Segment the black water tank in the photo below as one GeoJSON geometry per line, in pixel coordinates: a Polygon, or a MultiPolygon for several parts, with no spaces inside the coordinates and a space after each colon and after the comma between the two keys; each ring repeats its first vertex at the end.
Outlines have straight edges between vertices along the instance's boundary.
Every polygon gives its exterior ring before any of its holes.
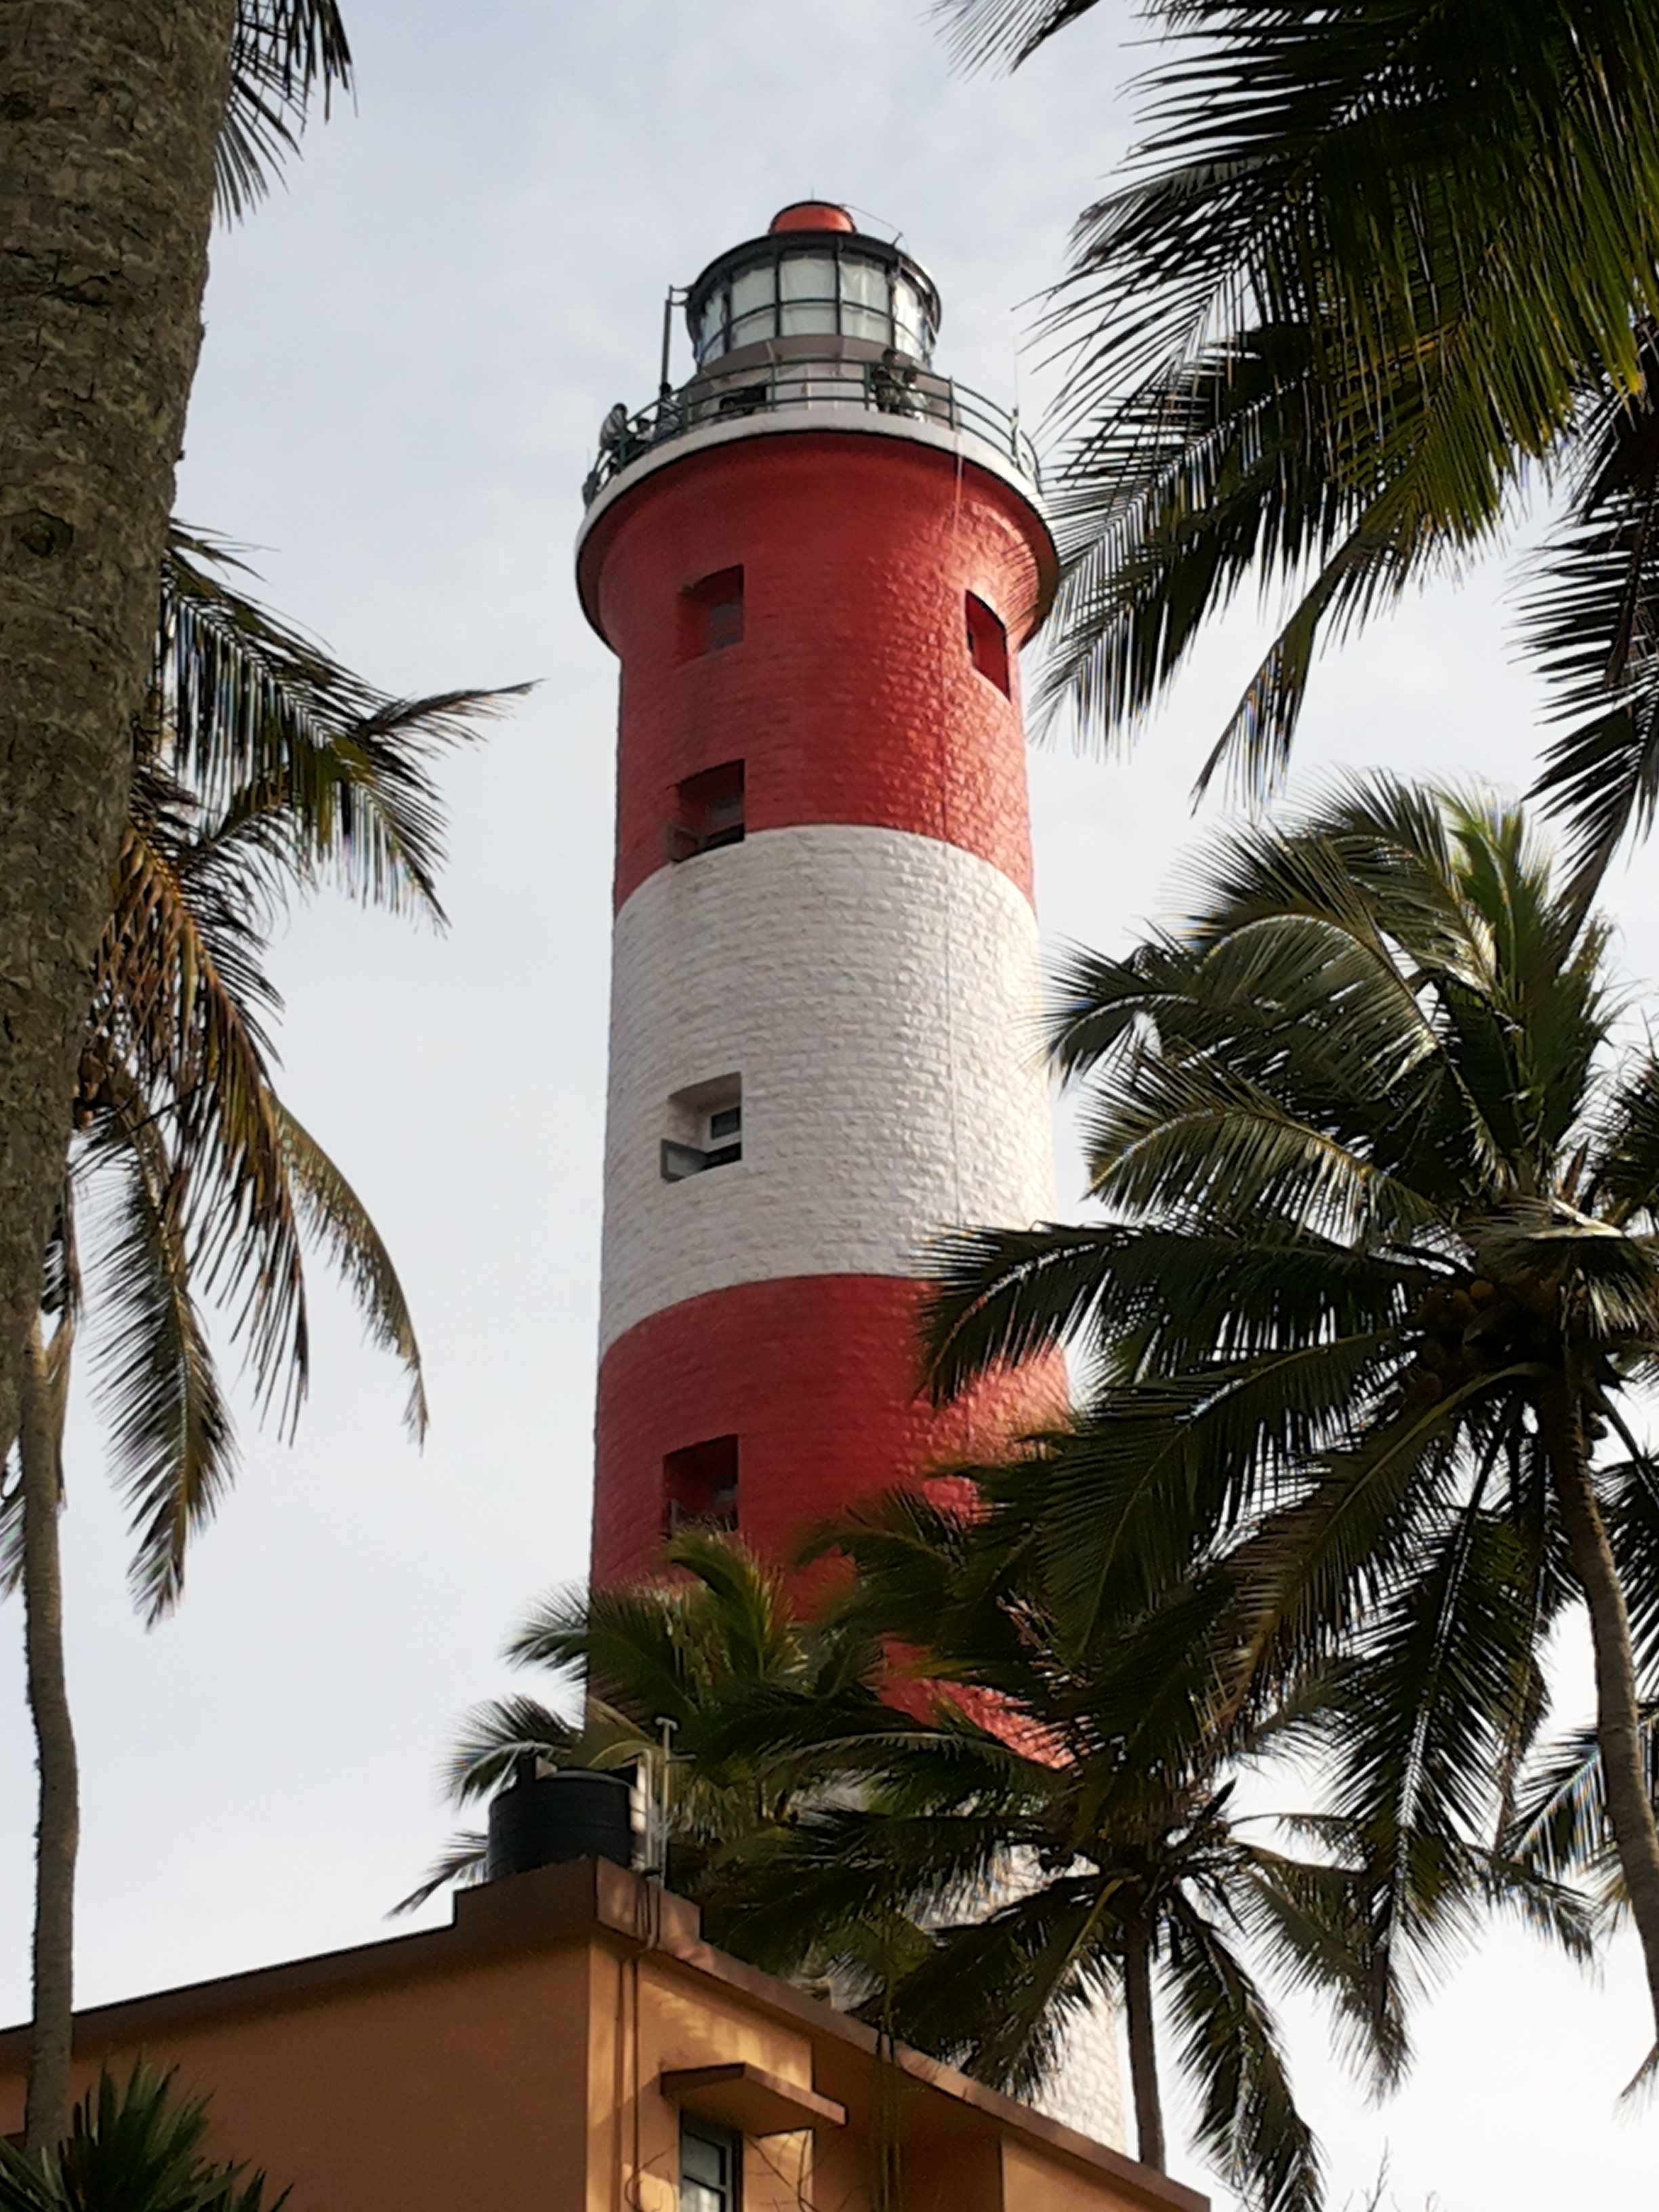
{"type": "Polygon", "coordinates": [[[555,1863],[591,1856],[606,1858],[625,1868],[632,1864],[633,1839],[629,1781],[614,1773],[568,1769],[538,1775],[532,1760],[520,1762],[512,1784],[495,1796],[489,1806],[486,1879],[492,1880],[555,1863]]]}

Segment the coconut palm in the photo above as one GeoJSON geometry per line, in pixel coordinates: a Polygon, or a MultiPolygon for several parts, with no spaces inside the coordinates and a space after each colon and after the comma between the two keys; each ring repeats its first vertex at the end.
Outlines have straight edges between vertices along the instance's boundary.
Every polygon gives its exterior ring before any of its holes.
{"type": "MultiPolygon", "coordinates": [[[[1127,181],[1079,218],[1070,271],[1053,301],[1050,335],[1071,348],[1060,414],[1075,435],[1057,498],[1066,561],[1048,689],[1108,729],[1132,724],[1174,673],[1203,627],[1248,580],[1288,589],[1291,610],[1216,750],[1257,783],[1283,764],[1317,643],[1498,541],[1534,481],[1564,483],[1566,514],[1544,561],[1529,627],[1567,721],[1544,781],[1574,823],[1580,860],[1593,872],[1632,820],[1650,815],[1659,776],[1659,573],[1650,520],[1659,476],[1659,28],[1641,0],[1354,0],[1339,8],[1252,0],[1145,0],[1160,46],[1139,88],[1147,130],[1127,181]]],[[[944,0],[960,52],[1018,64],[1091,9],[1094,0],[944,0]]]]}
{"type": "Polygon", "coordinates": [[[729,1734],[817,1766],[822,1783],[783,1826],[751,1841],[735,1875],[744,1954],[774,1967],[816,1970],[873,2024],[1018,2095],[1039,2090],[1064,2058],[1068,2029],[1093,2005],[1117,2000],[1126,2018],[1140,2160],[1166,2169],[1158,2013],[1173,2027],[1176,2063],[1197,2103],[1195,2140],[1251,2203],[1283,2212],[1321,2203],[1317,2148],[1294,2102],[1273,2011],[1239,1940],[1335,1994],[1361,2039],[1392,2048],[1396,2024],[1370,2017],[1358,1893],[1342,1866],[1295,1862],[1233,1818],[1231,1798],[1239,1765],[1271,1740],[1271,1721],[1237,1722],[1229,1744],[1200,1725],[1206,1670],[1178,1606],[1085,1648],[1066,1644],[1024,1558],[993,1531],[911,1494],[894,1493],[835,1532],[860,1577],[845,1599],[848,1617],[903,1662],[867,1681],[862,1711],[789,1696],[735,1710],[714,1731],[717,1753],[729,1734]]]}
{"type": "MultiPolygon", "coordinates": [[[[240,2166],[212,2162],[203,2153],[207,2122],[205,2100],[176,2096],[173,2074],[163,2075],[140,2061],[123,2085],[106,2074],[75,2108],[72,2127],[61,2143],[40,2151],[22,2151],[0,2141],[0,2212],[261,2212],[267,2205],[264,2175],[240,2166]]],[[[269,2212],[277,2212],[289,2191],[269,2200],[269,2212]]]]}
{"type": "Polygon", "coordinates": [[[1630,1402],[1659,1357],[1659,1058],[1620,1042],[1603,927],[1562,888],[1517,811],[1379,778],[1342,787],[1296,825],[1246,830],[1213,849],[1193,918],[1115,961],[1079,953],[1062,976],[1053,1051],[1064,1073],[1091,1086],[1086,1142],[1093,1189],[1116,1218],[1101,1225],[966,1233],[942,1250],[931,1317],[933,1374],[945,1394],[994,1364],[1074,1338],[1097,1362],[1088,1418],[1005,1483],[1075,1622],[1087,1623],[1124,1577],[1178,1578],[1201,1561],[1224,1672],[1237,1698],[1254,1680],[1328,1662],[1337,1808],[1397,1863],[1388,1913],[1413,1893],[1414,1838],[1451,1850],[1510,1822],[1514,1782],[1542,1713],[1544,1640],[1569,1607],[1588,1611],[1607,1812],[1659,2020],[1659,1838],[1643,1766],[1636,1653],[1653,1635],[1659,1485],[1630,1433],[1630,1402]],[[1632,1455],[1618,1475],[1596,1467],[1598,1438],[1611,1426],[1632,1455]]]}
{"type": "MultiPolygon", "coordinates": [[[[1297,1723],[1294,1712],[1235,1714],[1223,1731],[1209,1724],[1209,1656],[1184,1596],[1070,1653],[1030,1581],[1031,1547],[1008,1548],[1006,1522],[965,1520],[904,1492],[872,1504],[832,1538],[858,1577],[834,1582],[810,1625],[795,1619],[786,1582],[728,1538],[683,1535],[665,1556],[689,1578],[559,1598],[508,1646],[512,1656],[600,1686],[580,1726],[526,1698],[478,1708],[448,1768],[451,1790],[462,1802],[486,1794],[528,1753],[567,1765],[654,1762],[662,1720],[673,1721],[668,1879],[701,1905],[714,1938],[751,1961],[829,1990],[874,2025],[1019,2094],[1051,2074],[1078,2012],[1110,1993],[1126,2003],[1142,2160],[1164,2166],[1154,1985],[1161,1986],[1181,2072],[1199,2094],[1198,2140],[1255,2203],[1287,2209],[1319,2203],[1318,2157],[1291,2095],[1273,2014],[1240,1942],[1334,1999],[1352,2037],[1390,2077],[1406,2052],[1398,1980],[1373,1971],[1369,1867],[1339,1820],[1319,1823],[1320,1856],[1297,1859],[1231,1811],[1231,1777],[1297,1723]]],[[[1478,1853],[1439,1854],[1439,1897],[1421,1932],[1441,1941],[1479,1899],[1516,1897],[1582,1951],[1585,1918],[1570,1893],[1478,1853]]],[[[480,1871],[483,1838],[463,1836],[408,1905],[480,1871]]]]}
{"type": "MultiPolygon", "coordinates": [[[[546,1668],[580,1704],[580,1719],[568,1717],[531,1696],[485,1702],[468,1713],[443,1773],[447,1794],[458,1806],[480,1802],[502,1785],[525,1757],[564,1765],[642,1769],[665,1822],[665,1876],[677,1892],[708,1901],[717,1935],[729,1936],[715,1892],[734,1848],[787,1820],[799,1794],[819,1779],[811,1759],[793,1759],[734,1737],[728,1723],[734,1708],[784,1694],[820,1708],[842,1696],[866,1703],[863,1685],[881,1656],[862,1631],[831,1612],[820,1619],[800,1618],[787,1577],[733,1540],[689,1527],[664,1548],[668,1578],[638,1584],[560,1591],[536,1608],[505,1648],[514,1666],[546,1668]],[[719,1757],[710,1753],[712,1728],[723,1730],[719,1757]]],[[[459,1834],[399,1911],[413,1910],[449,1881],[465,1886],[483,1878],[486,1836],[471,1830],[459,1834]]]]}
{"type": "Polygon", "coordinates": [[[84,1321],[108,1431],[112,1474],[131,1509],[134,1597],[152,1622],[179,1597],[188,1538],[211,1517],[236,1469],[234,1431],[203,1313],[204,1297],[222,1306],[244,1345],[257,1402],[292,1430],[309,1367],[303,1251],[308,1243],[334,1264],[362,1311],[370,1334],[410,1372],[410,1426],[418,1437],[426,1420],[418,1350],[400,1285],[381,1240],[345,1178],[276,1093],[266,1030],[279,1003],[261,964],[272,926],[286,901],[329,881],[374,902],[441,915],[434,889],[441,813],[428,766],[434,752],[464,738],[489,696],[471,693],[399,702],[377,694],[230,587],[234,562],[202,539],[176,532],[165,564],[151,699],[132,757],[128,819],[86,1021],[44,1294],[28,1334],[15,1480],[0,1517],[24,1589],[30,1698],[41,1772],[29,2134],[35,2148],[56,2140],[67,2123],[74,1875],[78,1821],[75,1751],[63,1670],[58,1520],[70,1358],[84,1321]]]}
{"type": "Polygon", "coordinates": [[[4,113],[8,248],[0,260],[0,446],[4,449],[5,526],[0,530],[0,620],[7,678],[0,709],[0,1447],[10,1449],[47,1231],[56,1206],[89,978],[126,820],[131,726],[143,708],[155,596],[200,331],[207,245],[216,196],[228,211],[246,204],[262,175],[295,139],[310,98],[347,83],[350,62],[334,0],[174,0],[161,18],[149,0],[100,0],[97,7],[5,11],[0,18],[0,108],[4,113]]]}
{"type": "MultiPolygon", "coordinates": [[[[1062,2051],[1067,2022],[1107,1992],[1123,2004],[1141,2159],[1164,2166],[1159,2046],[1164,2037],[1197,2109],[1194,2140],[1250,2204],[1287,2209],[1321,2202],[1317,2148],[1294,2102],[1273,2005],[1257,1972],[1320,1992],[1334,2009],[1348,2052],[1384,2087],[1404,2069],[1413,1984],[1492,1906],[1521,1912],[1582,1958],[1589,1919],[1573,1890],[1514,1859],[1413,1837],[1417,1877],[1409,1937],[1392,1958],[1377,1947],[1376,1856],[1358,1825],[1338,1816],[1243,1816],[1233,1801],[1240,1780],[1305,1743],[1311,1689],[1221,1705],[1203,1594],[1182,1583],[1113,1619],[1109,1635],[1073,1639],[1052,1602],[1041,1551],[1013,1516],[960,1516],[901,1492],[836,1529],[835,1542],[859,1569],[846,1618],[905,1656],[910,1693],[884,1682],[878,1717],[848,1730],[844,1712],[781,1711],[771,1728],[780,1752],[798,1757],[813,1744],[840,1789],[802,1802],[792,1822],[752,1846],[743,1929],[752,1956],[805,1918],[842,1986],[857,1976],[867,1926],[899,1923],[912,1941],[886,1947],[899,1970],[866,1975],[866,2016],[986,2078],[1022,2092],[1038,2085],[1062,2051]],[[1312,1856],[1285,1847],[1299,1832],[1312,1856]]],[[[760,1716],[735,1712],[732,1727],[752,1740],[760,1716]]]]}

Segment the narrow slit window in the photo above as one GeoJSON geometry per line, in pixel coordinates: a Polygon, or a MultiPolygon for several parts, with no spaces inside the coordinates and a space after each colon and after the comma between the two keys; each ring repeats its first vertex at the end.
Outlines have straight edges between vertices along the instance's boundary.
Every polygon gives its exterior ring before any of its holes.
{"type": "Polygon", "coordinates": [[[669,857],[676,862],[744,841],[745,832],[744,763],[738,760],[722,763],[683,781],[676,787],[674,810],[666,829],[669,857]]]}
{"type": "Polygon", "coordinates": [[[738,1528],[738,1439],[733,1434],[708,1439],[665,1455],[663,1463],[663,1529],[670,1536],[683,1528],[693,1527],[730,1532],[738,1528]]]}
{"type": "Polygon", "coordinates": [[[665,1182],[679,1182],[715,1169],[737,1164],[744,1157],[741,1078],[732,1074],[672,1095],[667,1103],[666,1128],[660,1145],[660,1174],[665,1182]]]}
{"type": "Polygon", "coordinates": [[[682,592],[680,602],[680,658],[690,660],[728,648],[742,641],[744,624],[744,570],[739,565],[711,574],[682,592]]]}
{"type": "Polygon", "coordinates": [[[971,592],[965,599],[966,641],[969,656],[974,666],[1006,695],[1011,695],[1010,659],[1006,628],[989,605],[971,592]]]}

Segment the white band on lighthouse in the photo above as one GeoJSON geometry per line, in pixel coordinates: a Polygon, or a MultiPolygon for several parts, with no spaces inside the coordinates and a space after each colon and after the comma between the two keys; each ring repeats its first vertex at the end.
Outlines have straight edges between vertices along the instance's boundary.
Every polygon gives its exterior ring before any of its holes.
{"type": "Polygon", "coordinates": [[[908,832],[835,823],[775,830],[653,873],[623,905],[615,930],[600,1347],[646,1317],[687,1298],[740,1283],[823,1274],[911,1275],[929,1238],[957,1224],[1030,1222],[1054,1212],[1050,1110],[1040,1047],[1038,936],[1027,898],[997,867],[951,844],[908,832]],[[741,1097],[741,1161],[665,1182],[662,1146],[682,1133],[671,1101],[734,1080],[741,1097]]]}

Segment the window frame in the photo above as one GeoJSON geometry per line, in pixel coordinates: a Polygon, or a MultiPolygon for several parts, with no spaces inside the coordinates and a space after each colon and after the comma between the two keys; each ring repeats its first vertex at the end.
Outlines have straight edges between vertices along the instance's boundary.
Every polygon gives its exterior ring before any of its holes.
{"type": "Polygon", "coordinates": [[[709,2212],[705,2203],[693,2204],[687,2195],[689,2186],[707,2192],[710,2185],[686,2175],[684,2150],[688,2139],[700,2142],[723,2153],[727,2164],[728,2181],[715,2185],[725,2202],[715,2201],[712,2212],[743,2212],[745,2138],[738,2132],[707,2121],[684,2111],[680,2116],[678,2198],[680,2212],[709,2212]]]}
{"type": "Polygon", "coordinates": [[[971,590],[964,592],[963,625],[968,656],[972,667],[1010,700],[1012,696],[1012,650],[1009,642],[1006,624],[991,605],[971,590]]]}
{"type": "Polygon", "coordinates": [[[678,659],[683,662],[703,661],[735,649],[744,642],[746,625],[745,565],[738,562],[709,573],[682,586],[678,597],[678,659]],[[718,635],[715,617],[735,608],[735,622],[722,623],[718,635]]]}

